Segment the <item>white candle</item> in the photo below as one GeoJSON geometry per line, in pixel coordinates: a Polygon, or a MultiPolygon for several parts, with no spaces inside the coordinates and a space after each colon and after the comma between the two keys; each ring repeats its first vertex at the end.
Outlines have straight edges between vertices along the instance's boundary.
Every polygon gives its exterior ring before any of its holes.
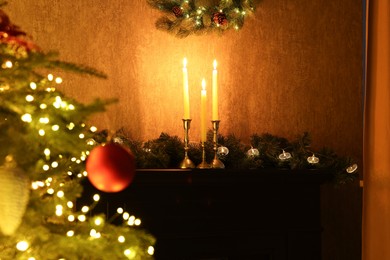
{"type": "Polygon", "coordinates": [[[215,59],[213,63],[214,67],[212,74],[212,120],[219,120],[218,109],[218,87],[217,68],[217,62],[215,59]]]}
{"type": "Polygon", "coordinates": [[[206,86],[206,82],[204,78],[202,81],[201,100],[201,119],[200,117],[201,125],[201,142],[206,142],[206,109],[207,97],[206,86]]]}
{"type": "Polygon", "coordinates": [[[186,65],[187,65],[187,60],[185,57],[183,60],[183,84],[184,102],[184,114],[183,119],[190,119],[190,114],[189,97],[189,92],[188,77],[188,73],[186,65]]]}

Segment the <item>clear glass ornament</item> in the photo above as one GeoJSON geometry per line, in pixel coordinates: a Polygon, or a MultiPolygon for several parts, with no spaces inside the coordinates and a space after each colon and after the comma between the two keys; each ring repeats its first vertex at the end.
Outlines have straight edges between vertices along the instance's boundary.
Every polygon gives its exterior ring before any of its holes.
{"type": "Polygon", "coordinates": [[[308,163],[312,164],[316,164],[319,163],[319,158],[317,157],[313,154],[313,155],[308,157],[307,159],[308,163]]]}
{"type": "Polygon", "coordinates": [[[221,147],[218,147],[217,151],[217,155],[220,156],[225,156],[229,153],[229,149],[228,148],[224,146],[219,146],[221,147]]]}
{"type": "Polygon", "coordinates": [[[292,157],[290,153],[289,152],[285,152],[283,149],[281,154],[279,154],[278,158],[281,160],[287,160],[291,158],[292,157]]]}
{"type": "Polygon", "coordinates": [[[248,158],[249,157],[256,157],[260,155],[258,154],[260,154],[258,149],[252,147],[252,148],[247,151],[248,158]]]}
{"type": "Polygon", "coordinates": [[[349,173],[353,173],[358,169],[358,165],[356,164],[354,164],[346,168],[346,172],[349,173]]]}

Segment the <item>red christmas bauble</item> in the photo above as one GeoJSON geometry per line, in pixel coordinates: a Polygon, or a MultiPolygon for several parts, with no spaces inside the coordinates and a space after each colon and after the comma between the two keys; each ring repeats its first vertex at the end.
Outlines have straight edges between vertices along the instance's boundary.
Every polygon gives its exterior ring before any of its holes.
{"type": "Polygon", "coordinates": [[[132,181],[135,175],[135,158],[132,153],[120,145],[115,143],[109,143],[105,145],[95,147],[90,153],[86,162],[86,169],[88,178],[94,187],[101,191],[112,193],[124,190],[132,181]]]}

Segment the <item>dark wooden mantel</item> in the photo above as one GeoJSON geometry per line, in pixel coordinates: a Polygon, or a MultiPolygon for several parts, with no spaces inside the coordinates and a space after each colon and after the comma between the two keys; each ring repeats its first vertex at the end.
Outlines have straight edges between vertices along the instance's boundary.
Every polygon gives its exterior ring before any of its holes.
{"type": "MultiPolygon", "coordinates": [[[[254,170],[202,169],[187,170],[175,169],[139,169],[136,174],[134,182],[123,192],[102,195],[102,203],[107,206],[106,213],[111,214],[119,207],[123,207],[129,212],[142,220],[142,227],[156,237],[155,253],[156,259],[179,259],[226,260],[230,259],[287,260],[321,260],[321,235],[322,229],[320,215],[320,185],[331,178],[331,174],[317,170],[291,170],[269,169],[254,170]]],[[[87,192],[93,192],[93,187],[87,184],[87,192]]]]}

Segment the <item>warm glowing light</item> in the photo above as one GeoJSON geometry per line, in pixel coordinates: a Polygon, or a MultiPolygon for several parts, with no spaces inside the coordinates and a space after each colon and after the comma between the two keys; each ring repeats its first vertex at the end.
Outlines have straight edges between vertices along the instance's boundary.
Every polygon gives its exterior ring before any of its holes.
{"type": "Polygon", "coordinates": [[[45,130],[41,129],[38,131],[38,133],[40,136],[44,136],[45,134],[45,130]]]}
{"type": "Polygon", "coordinates": [[[50,156],[50,149],[46,148],[44,149],[44,153],[46,156],[50,156]]]}
{"type": "Polygon", "coordinates": [[[94,194],[93,196],[93,200],[97,202],[98,201],[100,200],[100,195],[98,194],[94,194]]]}
{"type": "Polygon", "coordinates": [[[48,74],[47,77],[49,81],[52,81],[54,78],[55,77],[51,74],[48,74]]]}
{"type": "Polygon", "coordinates": [[[7,61],[3,64],[3,68],[12,68],[13,67],[13,63],[12,62],[8,60],[9,61],[7,61]]]}
{"type": "Polygon", "coordinates": [[[72,122],[68,124],[67,127],[69,130],[72,130],[75,126],[76,125],[72,122]]]}
{"type": "Polygon", "coordinates": [[[44,171],[48,171],[50,168],[50,166],[46,164],[45,165],[44,164],[42,168],[44,171]]]}
{"type": "Polygon", "coordinates": [[[36,258],[34,257],[30,257],[26,260],[36,260],[36,258]]]}
{"type": "Polygon", "coordinates": [[[73,104],[69,104],[68,107],[69,110],[75,110],[75,108],[73,104]]]}
{"type": "Polygon", "coordinates": [[[59,130],[59,126],[57,125],[53,125],[52,128],[53,131],[58,131],[59,130]]]}
{"type": "Polygon", "coordinates": [[[72,201],[68,201],[67,204],[68,208],[73,208],[74,207],[74,203],[72,201]]]}
{"type": "Polygon", "coordinates": [[[86,136],[82,133],[80,135],[79,133],[79,138],[82,139],[86,136]]]}
{"type": "Polygon", "coordinates": [[[149,246],[147,251],[149,255],[153,255],[154,253],[154,247],[153,246],[149,246]]]}
{"type": "Polygon", "coordinates": [[[40,103],[40,108],[42,109],[46,109],[47,107],[47,105],[42,103],[41,105],[40,103]]]}
{"type": "Polygon", "coordinates": [[[41,118],[40,117],[39,122],[45,124],[49,123],[49,118],[45,117],[41,118]]]}
{"type": "Polygon", "coordinates": [[[91,237],[96,238],[100,238],[101,236],[100,232],[98,232],[94,229],[91,229],[90,234],[91,237]]]}
{"type": "Polygon", "coordinates": [[[53,193],[54,195],[54,191],[55,192],[53,188],[49,188],[47,191],[47,193],[52,195],[53,193]]]}
{"type": "Polygon", "coordinates": [[[97,131],[97,127],[93,126],[91,126],[90,129],[91,132],[96,132],[97,131]]]}
{"type": "Polygon", "coordinates": [[[57,197],[62,198],[64,197],[64,191],[58,191],[57,193],[57,197]]]}
{"type": "Polygon", "coordinates": [[[58,216],[62,216],[63,212],[63,206],[61,205],[56,205],[56,210],[55,214],[58,216]]]}
{"type": "Polygon", "coordinates": [[[117,207],[117,212],[118,214],[122,214],[124,212],[123,208],[119,207],[118,209],[117,207]]]}
{"type": "Polygon", "coordinates": [[[74,231],[73,230],[69,230],[66,235],[69,237],[75,236],[74,235],[74,231]]]}
{"type": "Polygon", "coordinates": [[[30,123],[31,121],[32,123],[32,116],[29,114],[27,113],[23,115],[22,114],[21,119],[22,121],[30,123]]]}
{"type": "Polygon", "coordinates": [[[89,207],[87,206],[83,206],[81,210],[83,213],[87,213],[89,211],[89,207]]]}
{"type": "Polygon", "coordinates": [[[141,220],[140,219],[136,219],[134,223],[136,226],[142,225],[141,224],[141,220]]]}
{"type": "Polygon", "coordinates": [[[26,251],[29,247],[29,245],[27,241],[20,241],[16,244],[16,248],[20,251],[26,251]]]}
{"type": "Polygon", "coordinates": [[[34,82],[30,82],[30,85],[29,85],[31,89],[35,90],[37,87],[36,83],[34,82]]]}
{"type": "Polygon", "coordinates": [[[104,220],[102,217],[96,217],[94,221],[95,225],[99,226],[103,224],[104,220]]]}
{"type": "Polygon", "coordinates": [[[57,84],[61,84],[63,81],[61,77],[57,77],[56,76],[55,81],[57,84]]]}
{"type": "Polygon", "coordinates": [[[71,222],[75,221],[75,216],[73,215],[69,215],[68,217],[68,221],[71,222]]]}
{"type": "Polygon", "coordinates": [[[130,259],[134,258],[136,256],[136,252],[129,249],[126,249],[124,252],[125,256],[129,258],[130,259]]]}
{"type": "Polygon", "coordinates": [[[127,220],[130,216],[128,212],[124,212],[122,217],[123,217],[124,220],[127,220]]]}
{"type": "Polygon", "coordinates": [[[78,219],[80,222],[84,222],[86,220],[86,216],[84,215],[80,215],[79,214],[78,219]]]}
{"type": "Polygon", "coordinates": [[[57,168],[59,164],[58,163],[57,161],[53,161],[51,165],[53,169],[54,168],[57,168]]]}
{"type": "Polygon", "coordinates": [[[25,98],[27,102],[32,102],[34,99],[35,98],[31,95],[27,95],[25,98]]]}
{"type": "Polygon", "coordinates": [[[118,237],[118,241],[121,243],[124,243],[125,241],[125,237],[121,235],[121,236],[118,237]]]}

